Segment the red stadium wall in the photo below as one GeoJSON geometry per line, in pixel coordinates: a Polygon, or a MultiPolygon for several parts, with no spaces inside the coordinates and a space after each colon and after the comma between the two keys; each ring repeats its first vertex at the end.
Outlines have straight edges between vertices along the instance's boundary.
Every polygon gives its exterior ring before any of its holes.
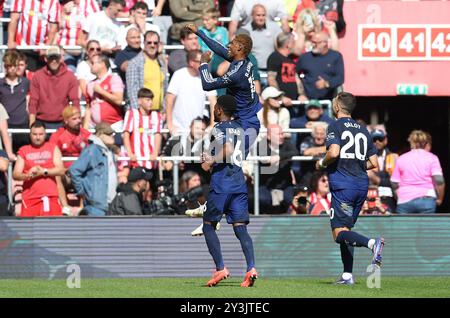
{"type": "Polygon", "coordinates": [[[349,91],[358,96],[397,96],[397,84],[425,84],[427,87],[426,96],[450,96],[450,1],[346,1],[344,5],[344,15],[347,25],[346,36],[340,41],[340,50],[344,56],[345,66],[345,90],[349,91]]]}

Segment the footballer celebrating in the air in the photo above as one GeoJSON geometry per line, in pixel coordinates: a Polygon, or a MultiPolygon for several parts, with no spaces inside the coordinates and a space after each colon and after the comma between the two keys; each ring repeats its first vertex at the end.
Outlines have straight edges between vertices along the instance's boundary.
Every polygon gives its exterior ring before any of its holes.
{"type": "Polygon", "coordinates": [[[216,265],[216,271],[211,279],[207,282],[207,286],[214,286],[222,280],[226,278],[231,274],[224,265],[219,239],[216,233],[216,225],[221,219],[223,214],[226,214],[227,223],[232,224],[235,235],[239,239],[247,264],[247,272],[241,287],[252,287],[258,275],[255,268],[254,253],[252,240],[247,230],[249,220],[247,187],[242,169],[243,153],[243,130],[239,123],[231,118],[236,110],[236,99],[229,94],[218,97],[214,110],[214,118],[217,123],[212,131],[210,151],[202,154],[202,168],[207,171],[212,169],[209,193],[203,218],[203,231],[208,249],[216,265]]]}
{"type": "Polygon", "coordinates": [[[325,157],[317,162],[316,168],[327,170],[332,197],[331,204],[331,225],[333,237],[336,243],[340,244],[340,248],[344,271],[341,277],[336,283],[350,285],[355,284],[352,273],[353,267],[353,256],[354,246],[368,248],[373,252],[372,264],[380,266],[382,259],[382,251],[384,244],[384,238],[370,239],[351,230],[355,224],[362,206],[367,197],[368,187],[369,182],[366,170],[378,167],[377,151],[366,128],[352,119],[351,115],[356,105],[356,99],[351,93],[343,92],[334,97],[332,105],[334,114],[337,120],[328,126],[326,142],[327,151],[325,157]]]}
{"type": "Polygon", "coordinates": [[[252,49],[253,43],[250,36],[243,34],[237,35],[228,45],[228,49],[218,42],[208,37],[193,24],[190,24],[185,27],[200,37],[212,51],[231,63],[229,69],[223,76],[214,78],[208,69],[208,64],[211,59],[211,53],[209,50],[201,55],[201,65],[199,68],[203,89],[207,91],[223,88],[227,88],[227,94],[234,96],[236,98],[237,106],[235,117],[244,130],[246,135],[245,144],[245,158],[248,154],[249,149],[255,140],[259,132],[260,124],[257,114],[262,107],[254,85],[253,72],[253,65],[249,59],[248,56],[252,49]]]}

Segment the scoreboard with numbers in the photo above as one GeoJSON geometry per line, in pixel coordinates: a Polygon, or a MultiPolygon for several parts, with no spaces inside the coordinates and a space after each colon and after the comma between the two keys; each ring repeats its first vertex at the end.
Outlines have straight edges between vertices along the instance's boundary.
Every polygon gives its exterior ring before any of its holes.
{"type": "Polygon", "coordinates": [[[362,1],[345,1],[345,17],[347,25],[345,36],[339,39],[339,50],[344,59],[345,70],[344,89],[353,93],[358,96],[390,96],[407,95],[450,96],[450,0],[441,1],[413,0],[378,0],[362,1]]]}
{"type": "Polygon", "coordinates": [[[361,60],[392,60],[390,61],[407,60],[428,61],[435,60],[450,60],[450,25],[416,24],[408,25],[404,24],[360,24],[358,27],[358,58],[361,60]]]}

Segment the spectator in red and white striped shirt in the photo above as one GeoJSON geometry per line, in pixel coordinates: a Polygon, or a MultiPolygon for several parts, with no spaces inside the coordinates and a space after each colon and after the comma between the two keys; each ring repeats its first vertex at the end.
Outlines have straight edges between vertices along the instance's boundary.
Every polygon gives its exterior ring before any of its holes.
{"type": "Polygon", "coordinates": [[[123,137],[124,144],[127,154],[130,158],[130,167],[140,166],[149,169],[157,169],[157,161],[155,161],[160,151],[161,143],[161,133],[162,123],[161,114],[157,111],[152,111],[153,98],[154,96],[151,90],[146,88],[141,88],[138,93],[138,109],[129,109],[125,116],[125,123],[123,137]],[[139,157],[145,157],[149,160],[138,160],[139,157]]]}
{"type": "MultiPolygon", "coordinates": [[[[78,45],[78,40],[82,31],[82,26],[85,22],[88,16],[100,11],[98,4],[96,0],[62,0],[61,3],[62,4],[59,25],[59,29],[58,44],[61,46],[74,46],[78,45]]],[[[66,64],[71,71],[75,72],[78,63],[81,57],[81,50],[66,50],[64,59],[66,64]]]]}
{"type": "MultiPolygon", "coordinates": [[[[18,45],[31,45],[54,44],[58,28],[60,5],[58,0],[14,0],[11,12],[11,21],[8,27],[8,48],[14,48],[18,45]]],[[[45,56],[45,50],[40,50],[39,54],[32,50],[23,52],[27,55],[29,67],[33,72],[45,65],[40,57],[45,56]]]]}

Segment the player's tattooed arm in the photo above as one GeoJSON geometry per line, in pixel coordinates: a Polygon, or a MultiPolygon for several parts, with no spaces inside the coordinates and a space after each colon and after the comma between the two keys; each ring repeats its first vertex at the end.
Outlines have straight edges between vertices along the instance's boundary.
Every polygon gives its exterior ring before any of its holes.
{"type": "Polygon", "coordinates": [[[370,170],[376,168],[378,169],[378,162],[377,155],[373,155],[369,157],[369,158],[366,162],[366,170],[370,170]]]}

